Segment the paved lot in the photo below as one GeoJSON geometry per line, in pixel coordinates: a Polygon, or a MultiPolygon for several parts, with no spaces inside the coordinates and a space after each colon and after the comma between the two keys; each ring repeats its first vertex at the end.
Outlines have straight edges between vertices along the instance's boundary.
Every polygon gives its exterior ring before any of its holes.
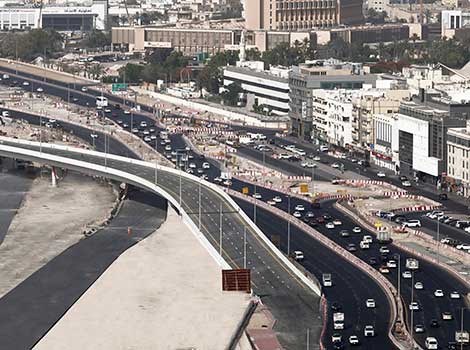
{"type": "Polygon", "coordinates": [[[154,234],[123,253],[38,344],[34,349],[39,350],[60,350],[66,348],[70,350],[97,349],[107,350],[122,349],[220,349],[226,348],[241,319],[248,304],[249,294],[238,292],[222,292],[220,268],[201,245],[173,210],[169,210],[169,215],[164,225],[154,234]]]}
{"type": "MultiPolygon", "coordinates": [[[[127,249],[153,232],[159,227],[166,217],[166,201],[153,195],[141,192],[134,192],[129,195],[131,200],[126,202],[116,220],[112,220],[109,226],[90,237],[77,243],[56,257],[0,299],[0,342],[2,349],[15,350],[31,349],[112,263],[127,249]],[[128,237],[127,226],[133,226],[133,235],[128,237]]],[[[69,348],[69,341],[61,347],[69,348]]]]}
{"type": "MultiPolygon", "coordinates": [[[[107,218],[112,208],[115,197],[110,186],[106,184],[101,184],[88,177],[76,174],[71,173],[55,188],[50,185],[50,177],[46,175],[42,178],[38,177],[33,181],[29,192],[25,195],[21,207],[13,219],[3,242],[0,246],[0,297],[5,294],[33,273],[69,247],[84,238],[83,232],[87,225],[107,218]]],[[[0,181],[0,200],[5,199],[1,203],[9,202],[18,207],[23,197],[18,192],[9,194],[10,188],[8,182],[0,181]]],[[[16,178],[12,178],[10,182],[29,186],[32,182],[20,172],[16,178]]]]}

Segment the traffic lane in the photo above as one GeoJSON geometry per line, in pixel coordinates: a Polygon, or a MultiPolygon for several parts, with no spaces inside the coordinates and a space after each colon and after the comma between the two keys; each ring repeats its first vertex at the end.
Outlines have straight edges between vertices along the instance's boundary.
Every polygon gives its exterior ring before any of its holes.
{"type": "MultiPolygon", "coordinates": [[[[427,289],[425,289],[416,295],[424,310],[422,314],[426,320],[425,324],[428,324],[432,318],[441,319],[442,312],[446,311],[450,311],[454,316],[458,314],[463,302],[458,300],[452,301],[450,304],[448,298],[436,298],[433,293],[435,289],[443,289],[447,295],[454,290],[459,291],[462,295],[467,293],[468,291],[465,285],[445,271],[431,264],[424,261],[420,261],[420,279],[424,284],[427,289]]],[[[322,225],[316,227],[318,231],[342,246],[347,249],[347,244],[354,243],[358,248],[363,235],[369,233],[373,238],[374,234],[362,228],[362,234],[358,235],[350,232],[350,237],[346,238],[341,238],[340,232],[343,228],[350,230],[357,225],[351,219],[332,207],[332,202],[323,202],[321,210],[315,210],[318,214],[327,212],[332,216],[341,220],[343,224],[339,227],[332,230],[327,229],[322,225]]],[[[441,342],[447,341],[453,337],[453,331],[458,330],[454,320],[432,331],[441,342]]],[[[261,194],[265,200],[270,199],[277,195],[284,199],[281,203],[275,205],[286,212],[288,211],[288,201],[285,195],[265,188],[257,187],[257,192],[261,194]]],[[[380,255],[377,242],[374,238],[374,242],[372,246],[377,249],[359,250],[354,253],[367,263],[372,256],[380,262],[380,255]]],[[[396,248],[392,245],[388,245],[392,256],[399,253],[403,258],[401,262],[401,269],[405,272],[405,257],[414,257],[396,248]]],[[[295,206],[299,204],[304,205],[307,212],[310,206],[308,202],[297,198],[291,197],[291,214],[295,210],[295,206]]],[[[254,190],[254,186],[240,182],[233,182],[237,188],[249,187],[251,194],[254,190]]],[[[411,292],[402,294],[406,308],[411,302],[411,292]]],[[[392,272],[392,275],[385,276],[397,287],[397,279],[396,272],[392,272]]],[[[374,267],[378,268],[379,264],[374,267]]]]}
{"type": "MultiPolygon", "coordinates": [[[[266,154],[264,158],[265,164],[276,170],[289,174],[293,175],[306,176],[312,176],[312,169],[307,169],[300,166],[300,162],[291,162],[277,159],[273,158],[266,154]]],[[[254,160],[259,164],[263,164],[263,153],[249,147],[238,147],[238,153],[254,160]]],[[[322,180],[329,181],[336,176],[319,168],[313,170],[315,180],[322,180]]],[[[339,175],[341,173],[338,171],[339,175]]]]}
{"type": "MultiPolygon", "coordinates": [[[[83,126],[79,126],[65,121],[59,120],[59,124],[61,125],[61,129],[65,132],[72,134],[90,144],[94,142],[96,150],[101,152],[105,152],[105,134],[101,132],[83,126]],[[96,137],[91,136],[96,134],[96,137]]],[[[135,159],[139,158],[135,153],[122,143],[112,137],[106,136],[106,147],[109,153],[124,156],[135,159]]],[[[42,120],[43,126],[53,118],[49,117],[44,117],[40,118],[36,115],[23,112],[12,111],[9,118],[25,120],[30,124],[39,126],[40,121],[42,120]]]]}
{"type": "MultiPolygon", "coordinates": [[[[362,272],[332,250],[325,247],[302,230],[292,224],[290,250],[300,250],[304,253],[305,259],[301,264],[321,282],[323,273],[332,273],[333,287],[321,289],[329,303],[328,309],[327,330],[324,339],[324,344],[331,345],[331,337],[333,333],[341,333],[345,342],[352,335],[357,335],[361,340],[363,349],[372,348],[393,349],[394,347],[388,337],[388,327],[390,319],[390,312],[388,299],[380,287],[366,274],[362,272]],[[330,307],[333,302],[340,303],[345,314],[346,326],[344,331],[333,330],[333,312],[330,307]],[[373,338],[363,338],[363,329],[364,325],[373,325],[378,335],[373,338]],[[376,302],[377,307],[373,309],[367,308],[365,301],[372,297],[376,302]]],[[[276,242],[280,237],[280,249],[287,255],[287,221],[279,217],[274,218],[273,214],[261,208],[256,209],[256,223],[272,242],[276,242]]],[[[252,204],[237,198],[237,203],[251,219],[254,219],[254,208],[252,204]]]]}
{"type": "MultiPolygon", "coordinates": [[[[462,229],[440,222],[439,223],[439,240],[448,237],[459,241],[466,244],[470,244],[470,235],[462,229]]],[[[422,230],[432,236],[436,240],[438,239],[437,235],[437,231],[438,221],[429,218],[422,212],[417,212],[413,213],[402,213],[408,219],[417,219],[421,221],[422,227],[417,229],[422,230]]]]}

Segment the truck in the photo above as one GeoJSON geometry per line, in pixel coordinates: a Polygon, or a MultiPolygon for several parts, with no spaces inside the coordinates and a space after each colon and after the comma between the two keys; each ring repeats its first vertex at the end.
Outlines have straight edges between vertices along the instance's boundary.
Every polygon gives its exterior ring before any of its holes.
{"type": "Polygon", "coordinates": [[[322,283],[324,287],[331,287],[332,285],[332,279],[331,274],[327,273],[323,273],[325,274],[322,274],[322,283]]]}
{"type": "Polygon", "coordinates": [[[417,259],[411,258],[407,258],[406,261],[406,268],[410,270],[417,270],[419,267],[419,261],[417,259]]]}
{"type": "Polygon", "coordinates": [[[344,313],[338,312],[337,312],[333,314],[333,321],[334,329],[336,330],[340,330],[344,329],[344,313]]]}

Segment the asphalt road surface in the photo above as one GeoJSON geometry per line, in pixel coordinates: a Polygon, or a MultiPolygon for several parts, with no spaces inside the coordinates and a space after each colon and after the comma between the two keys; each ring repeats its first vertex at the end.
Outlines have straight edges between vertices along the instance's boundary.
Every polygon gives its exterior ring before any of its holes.
{"type": "Polygon", "coordinates": [[[20,207],[25,195],[29,190],[33,181],[33,177],[24,173],[24,171],[16,170],[11,170],[5,173],[0,172],[0,244],[2,243],[8,231],[10,225],[17,211],[20,207]]]}

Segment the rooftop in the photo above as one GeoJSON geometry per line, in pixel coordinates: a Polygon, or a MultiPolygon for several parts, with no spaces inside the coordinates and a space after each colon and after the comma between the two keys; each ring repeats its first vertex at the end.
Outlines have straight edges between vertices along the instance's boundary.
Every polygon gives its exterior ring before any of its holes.
{"type": "Polygon", "coordinates": [[[284,78],[280,76],[273,73],[272,71],[266,70],[261,71],[247,67],[242,67],[228,66],[224,68],[224,71],[234,72],[242,74],[248,74],[255,77],[272,80],[275,81],[284,83],[288,83],[288,78],[284,78]]]}

